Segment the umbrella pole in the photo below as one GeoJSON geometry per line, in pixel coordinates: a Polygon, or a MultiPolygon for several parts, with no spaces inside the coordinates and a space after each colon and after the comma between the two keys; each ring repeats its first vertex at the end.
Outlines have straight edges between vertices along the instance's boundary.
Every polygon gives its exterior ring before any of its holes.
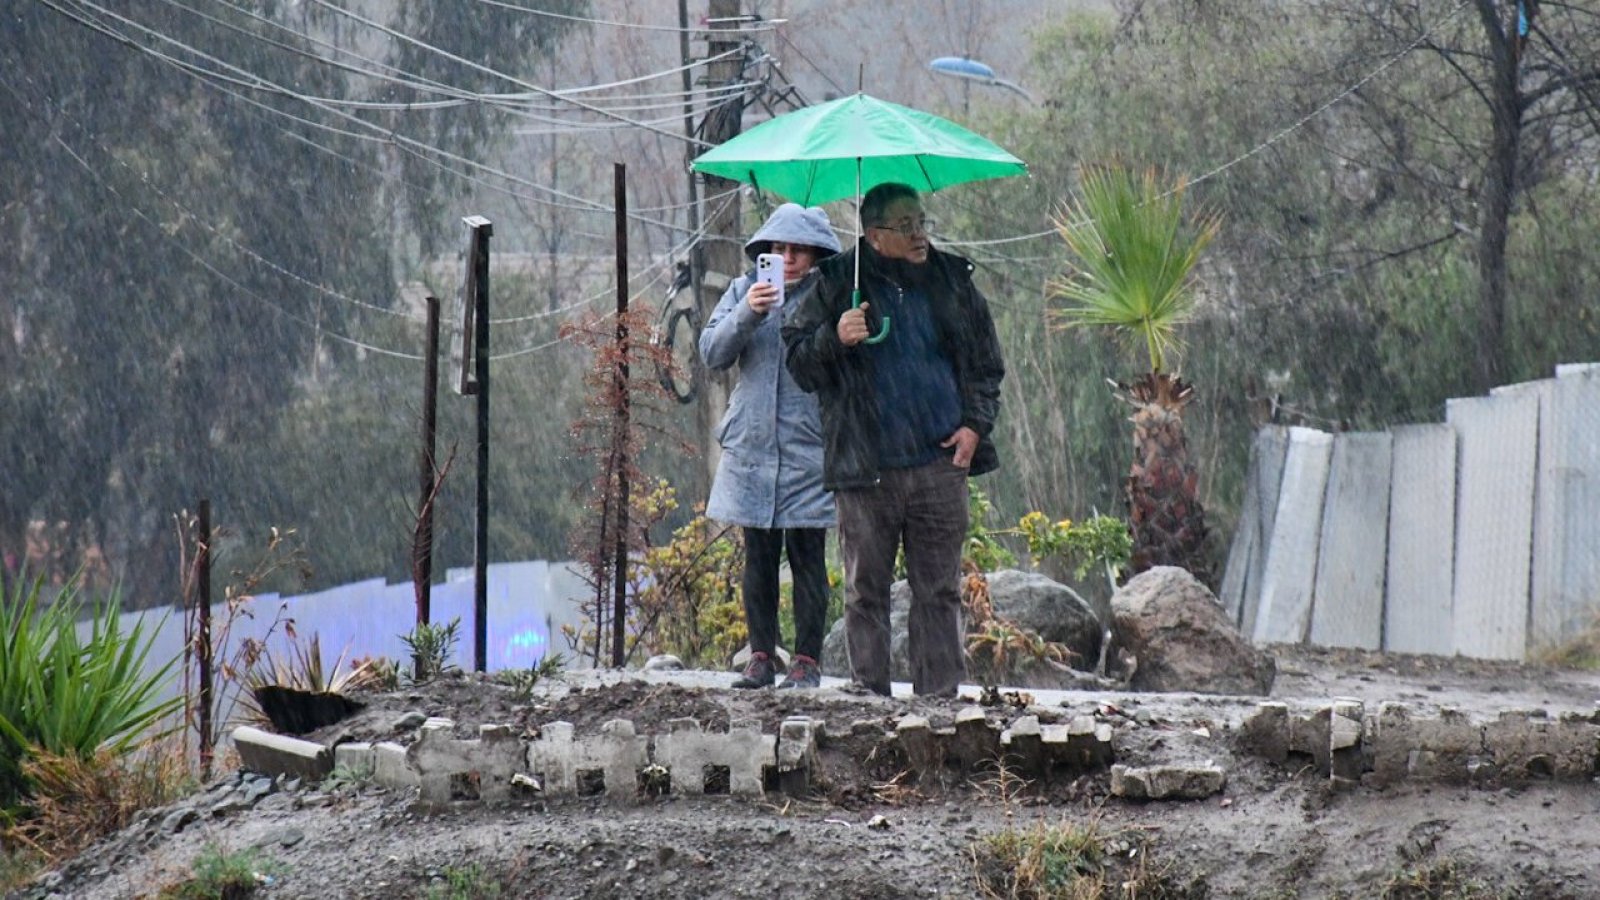
{"type": "MultiPolygon", "coordinates": [[[[852,293],[852,308],[859,308],[860,304],[860,264],[864,241],[864,228],[861,209],[862,201],[860,185],[861,181],[861,158],[857,156],[856,186],[857,231],[858,237],[854,263],[854,283],[852,293]]],[[[879,333],[866,339],[866,344],[877,344],[886,339],[890,328],[890,316],[883,315],[879,333]]]]}

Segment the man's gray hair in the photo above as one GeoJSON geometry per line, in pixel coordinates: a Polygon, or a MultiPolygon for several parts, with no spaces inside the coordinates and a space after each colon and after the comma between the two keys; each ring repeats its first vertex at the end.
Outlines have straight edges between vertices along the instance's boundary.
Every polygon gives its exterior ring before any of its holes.
{"type": "Polygon", "coordinates": [[[860,210],[863,224],[867,226],[883,225],[885,212],[888,206],[900,199],[909,198],[914,200],[919,198],[918,192],[910,186],[902,183],[889,182],[878,185],[867,192],[862,201],[860,210]]]}

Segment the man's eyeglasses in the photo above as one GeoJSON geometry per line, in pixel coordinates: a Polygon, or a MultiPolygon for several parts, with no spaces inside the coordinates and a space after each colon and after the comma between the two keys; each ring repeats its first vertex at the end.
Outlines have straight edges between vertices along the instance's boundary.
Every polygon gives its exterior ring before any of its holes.
{"type": "Polygon", "coordinates": [[[908,237],[919,235],[929,235],[937,226],[937,220],[926,217],[914,220],[907,220],[895,223],[871,225],[867,227],[893,231],[903,236],[908,237]]]}

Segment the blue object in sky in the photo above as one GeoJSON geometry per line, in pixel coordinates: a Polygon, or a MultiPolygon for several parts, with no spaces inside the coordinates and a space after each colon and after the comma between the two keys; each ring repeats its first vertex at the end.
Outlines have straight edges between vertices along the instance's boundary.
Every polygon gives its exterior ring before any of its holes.
{"type": "Polygon", "coordinates": [[[989,66],[981,62],[963,57],[940,57],[929,63],[929,68],[936,72],[988,81],[996,81],[995,71],[989,66]]]}

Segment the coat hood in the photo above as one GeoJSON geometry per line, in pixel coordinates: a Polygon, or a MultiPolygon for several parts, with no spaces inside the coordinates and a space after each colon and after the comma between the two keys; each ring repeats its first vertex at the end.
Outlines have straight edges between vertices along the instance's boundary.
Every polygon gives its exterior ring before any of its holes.
{"type": "Polygon", "coordinates": [[[785,203],[776,209],[745,246],[745,253],[752,262],[762,253],[769,252],[772,242],[799,244],[819,248],[818,260],[840,253],[841,245],[834,232],[826,212],[820,207],[806,208],[794,203],[785,203]]]}

